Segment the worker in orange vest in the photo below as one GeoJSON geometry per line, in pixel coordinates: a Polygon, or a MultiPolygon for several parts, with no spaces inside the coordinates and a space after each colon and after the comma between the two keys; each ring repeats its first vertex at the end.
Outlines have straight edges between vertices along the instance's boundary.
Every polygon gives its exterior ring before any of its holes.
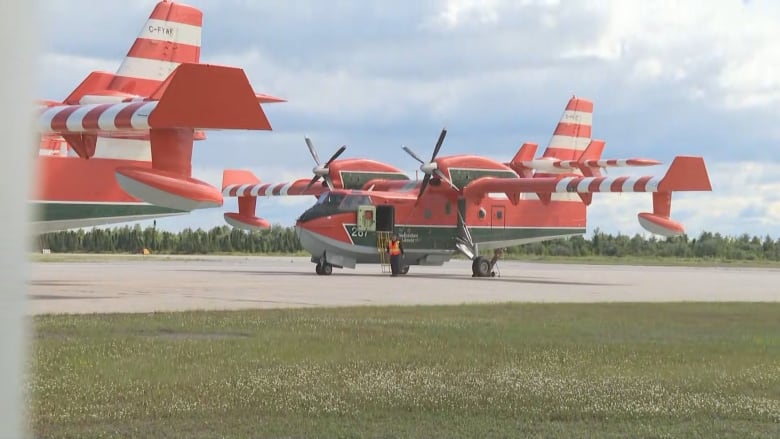
{"type": "Polygon", "coordinates": [[[397,235],[394,234],[389,242],[388,241],[387,250],[390,256],[391,274],[393,276],[397,276],[400,272],[400,263],[401,259],[404,254],[403,246],[397,235]]]}

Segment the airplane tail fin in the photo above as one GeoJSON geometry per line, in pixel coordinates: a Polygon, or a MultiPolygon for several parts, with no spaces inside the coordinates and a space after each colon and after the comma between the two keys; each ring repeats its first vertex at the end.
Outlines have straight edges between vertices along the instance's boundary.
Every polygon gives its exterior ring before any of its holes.
{"type": "Polygon", "coordinates": [[[589,144],[591,140],[593,108],[594,106],[591,100],[580,98],[573,96],[568,102],[566,108],[561,117],[548,146],[544,152],[543,157],[561,160],[577,160],[589,144]]]}
{"type": "Polygon", "coordinates": [[[156,90],[163,81],[182,63],[199,63],[201,47],[202,11],[189,5],[162,0],[156,5],[107,88],[111,90],[146,97],[156,90]]]}

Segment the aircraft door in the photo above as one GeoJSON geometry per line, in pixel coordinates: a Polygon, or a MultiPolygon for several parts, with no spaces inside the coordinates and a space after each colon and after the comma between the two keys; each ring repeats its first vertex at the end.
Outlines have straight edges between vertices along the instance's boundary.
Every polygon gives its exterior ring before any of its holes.
{"type": "Polygon", "coordinates": [[[505,228],[505,210],[504,206],[491,206],[491,228],[505,228]]]}
{"type": "Polygon", "coordinates": [[[376,231],[381,232],[393,232],[395,227],[394,220],[394,206],[388,205],[377,205],[376,208],[376,231]]]}

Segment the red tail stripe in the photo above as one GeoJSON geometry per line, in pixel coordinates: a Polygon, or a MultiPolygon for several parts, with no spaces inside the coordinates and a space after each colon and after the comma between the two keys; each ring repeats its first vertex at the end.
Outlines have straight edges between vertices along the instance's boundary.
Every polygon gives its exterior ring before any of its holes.
{"type": "Polygon", "coordinates": [[[155,8],[149,18],[185,24],[202,27],[202,21],[203,17],[201,11],[193,7],[185,5],[172,3],[167,3],[160,2],[155,8]]]}
{"type": "Polygon", "coordinates": [[[562,147],[557,145],[551,147],[546,150],[544,157],[554,157],[552,158],[565,157],[560,160],[572,160],[575,158],[567,158],[574,155],[572,147],[562,147]]]}
{"type": "Polygon", "coordinates": [[[566,110],[572,110],[592,113],[594,107],[593,102],[585,99],[574,98],[569,101],[567,105],[566,110]]]}
{"type": "Polygon", "coordinates": [[[170,61],[178,63],[195,63],[199,61],[200,57],[200,47],[179,43],[171,43],[143,38],[137,38],[127,54],[128,57],[132,57],[159,60],[170,61]]]}
{"type": "Polygon", "coordinates": [[[557,126],[554,133],[556,135],[589,138],[591,137],[592,128],[590,125],[576,124],[561,122],[557,126]]]}
{"type": "Polygon", "coordinates": [[[162,82],[157,80],[144,79],[121,76],[114,76],[108,88],[111,90],[127,92],[142,96],[149,96],[156,91],[162,82]]]}

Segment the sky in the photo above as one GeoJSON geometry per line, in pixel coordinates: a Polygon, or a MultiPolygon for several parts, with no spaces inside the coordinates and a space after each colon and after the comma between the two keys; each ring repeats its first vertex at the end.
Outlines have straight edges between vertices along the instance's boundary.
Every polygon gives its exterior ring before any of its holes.
{"type": "MultiPolygon", "coordinates": [[[[607,141],[603,158],[647,157],[664,161],[663,167],[631,169],[611,168],[609,175],[661,175],[676,154],[705,157],[714,192],[674,193],[672,218],[683,223],[691,237],[706,231],[780,237],[780,126],[776,110],[780,101],[780,1],[713,0],[705,2],[626,0],[401,0],[389,2],[298,0],[285,1],[189,0],[204,12],[201,62],[243,67],[256,91],[286,98],[289,102],[264,106],[274,131],[208,133],[208,139],[195,144],[192,175],[219,187],[223,168],[251,169],[264,183],[310,177],[314,163],[303,141],[309,135],[324,159],[345,143],[344,157],[366,157],[390,163],[413,175],[419,164],[400,149],[405,144],[424,157],[430,153],[443,126],[449,131],[441,154],[476,153],[508,162],[525,140],[546,146],[569,98],[574,94],[595,101],[593,137],[607,141]]],[[[157,1],[39,0],[42,26],[38,97],[61,100],[92,70],[115,71],[157,1]]],[[[650,194],[596,194],[588,212],[588,232],[598,229],[610,233],[643,233],[635,214],[653,209],[650,194]]],[[[168,230],[223,225],[222,213],[237,210],[235,199],[225,199],[225,206],[157,220],[157,226],[168,230]]],[[[287,226],[314,200],[308,197],[260,198],[257,215],[287,226]]]]}

